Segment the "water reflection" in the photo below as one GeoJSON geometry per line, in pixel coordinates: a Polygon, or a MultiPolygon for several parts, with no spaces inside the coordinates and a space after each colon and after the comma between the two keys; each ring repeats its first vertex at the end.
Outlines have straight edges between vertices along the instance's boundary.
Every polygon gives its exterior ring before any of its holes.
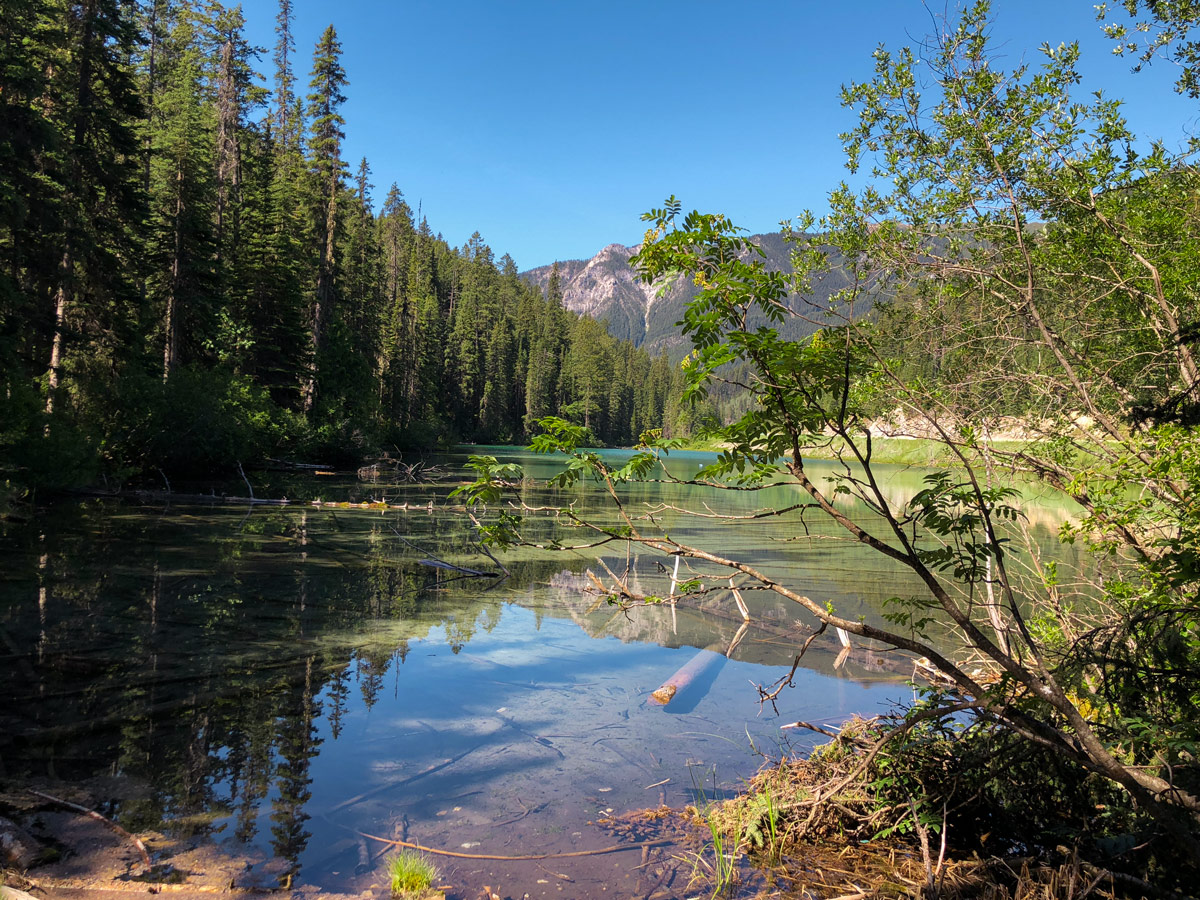
{"type": "MultiPolygon", "coordinates": [[[[715,768],[719,789],[756,768],[756,748],[778,749],[784,722],[836,720],[852,712],[875,712],[906,693],[899,681],[911,664],[894,656],[858,650],[835,671],[838,644],[817,645],[778,710],[760,710],[748,682],[769,683],[785,672],[809,624],[773,594],[746,593],[755,623],[741,634],[741,617],[719,591],[690,606],[622,611],[597,602],[581,588],[590,558],[526,552],[505,559],[507,580],[467,577],[430,560],[489,571],[496,568],[476,551],[469,520],[418,507],[446,489],[326,482],[306,490],[329,499],[402,499],[411,509],[385,512],[306,506],[245,509],[196,504],[144,507],[102,500],[61,504],[31,524],[5,523],[0,538],[0,748],[1,774],[79,782],[118,775],[116,818],[131,831],[163,830],[220,840],[276,860],[307,883],[354,888],[358,832],[417,839],[434,846],[481,844],[498,854],[532,835],[546,848],[573,849],[603,840],[583,824],[608,810],[688,801],[715,768]],[[694,655],[701,647],[730,656],[668,714],[645,703],[648,694],[694,655]]],[[[880,600],[899,591],[897,576],[874,557],[847,558],[841,546],[795,543],[785,529],[739,526],[719,532],[723,550],[768,567],[851,615],[878,616],[880,600]]],[[[648,588],[666,579],[656,559],[621,557],[607,562],[626,566],[648,588]]],[[[638,502],[675,504],[687,499],[682,488],[645,486],[638,502]]],[[[716,524],[672,523],[699,543],[716,538],[716,524]]],[[[293,480],[289,496],[307,492],[293,480]]]]}

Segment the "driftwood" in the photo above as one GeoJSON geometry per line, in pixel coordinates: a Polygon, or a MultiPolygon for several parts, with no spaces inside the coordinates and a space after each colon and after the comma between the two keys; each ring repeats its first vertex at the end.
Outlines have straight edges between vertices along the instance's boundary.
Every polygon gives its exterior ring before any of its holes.
{"type": "Polygon", "coordinates": [[[389,481],[411,484],[436,482],[445,478],[447,471],[444,467],[418,460],[412,463],[406,463],[399,459],[387,455],[371,459],[357,470],[357,475],[360,480],[376,481],[382,478],[389,481]]]}
{"type": "Polygon", "coordinates": [[[29,788],[28,792],[43,799],[72,810],[95,820],[103,824],[116,833],[132,842],[139,852],[143,863],[147,870],[153,867],[146,847],[140,839],[127,831],[115,822],[96,812],[78,804],[29,788]]]}

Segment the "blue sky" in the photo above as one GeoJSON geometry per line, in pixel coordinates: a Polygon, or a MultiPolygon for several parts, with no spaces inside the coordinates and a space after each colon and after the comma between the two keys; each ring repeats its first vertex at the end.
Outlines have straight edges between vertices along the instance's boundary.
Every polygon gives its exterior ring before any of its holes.
{"type": "MultiPolygon", "coordinates": [[[[587,258],[609,242],[636,243],[645,229],[638,216],[673,192],[689,208],[725,212],[751,231],[766,231],[806,208],[821,210],[828,190],[846,175],[837,134],[854,123],[837,99],[840,84],[870,77],[872,51],[880,42],[896,48],[931,31],[930,11],[946,9],[939,0],[825,0],[607,0],[458,0],[345,0],[340,4],[295,0],[296,72],[306,86],[313,44],[332,21],[343,44],[348,81],[346,157],[354,168],[364,154],[372,167],[377,203],[393,181],[449,242],[459,246],[477,229],[498,255],[510,252],[522,270],[560,259],[587,258]]],[[[1139,76],[1129,75],[1129,63],[1112,57],[1089,0],[994,0],[995,34],[1005,63],[1039,60],[1038,45],[1078,39],[1083,49],[1081,92],[1099,88],[1125,100],[1134,131],[1179,145],[1200,114],[1200,104],[1173,95],[1171,65],[1161,61],[1139,76]]],[[[268,49],[259,66],[269,77],[277,0],[242,0],[250,41],[268,49]]]]}

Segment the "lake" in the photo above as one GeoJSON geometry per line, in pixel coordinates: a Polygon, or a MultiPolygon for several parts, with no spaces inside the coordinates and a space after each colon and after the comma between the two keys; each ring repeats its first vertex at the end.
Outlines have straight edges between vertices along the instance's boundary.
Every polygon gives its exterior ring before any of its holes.
{"type": "MultiPolygon", "coordinates": [[[[341,475],[249,474],[256,497],[290,497],[289,506],[91,498],[59,502],[27,522],[0,522],[0,776],[86,786],[125,829],[214,844],[248,864],[242,883],[352,892],[379,891],[387,847],[361,834],[406,840],[464,855],[438,861],[453,896],[476,896],[481,884],[503,883],[513,896],[595,896],[606,890],[663,898],[689,896],[685,851],[669,846],[540,861],[476,859],[606,849],[631,832],[621,816],[637,809],[705,802],[732,792],[768,758],[809,749],[813,735],[779,727],[799,719],[832,727],[852,714],[874,715],[912,698],[909,660],[858,648],[845,659],[833,634],[817,641],[775,706],[760,706],[756,689],[785,677],[813,622],[774,594],[746,592],[754,622],[739,636],[740,616],[727,594],[709,594],[701,601],[623,611],[586,592],[588,567],[630,567],[632,581],[648,593],[668,593],[671,572],[661,559],[620,549],[566,553],[523,550],[501,556],[508,577],[471,577],[461,568],[496,574],[498,566],[476,548],[474,525],[445,496],[465,475],[467,450],[524,462],[535,477],[549,474],[557,462],[510,448],[468,448],[433,460],[447,468],[447,483],[408,486],[341,475]],[[665,707],[648,702],[651,692],[707,648],[703,673],[665,707]],[[347,508],[336,503],[386,501],[390,508],[347,508]]],[[[820,518],[744,521],[687,518],[671,507],[704,508],[694,487],[654,483],[629,486],[630,509],[654,511],[673,536],[743,559],[849,616],[879,621],[884,600],[918,587],[883,557],[842,541],[820,518]]],[[[1028,540],[1048,551],[1068,508],[1051,497],[1026,502],[1028,540]]],[[[800,501],[799,491],[785,486],[758,495],[724,494],[708,500],[724,516],[800,501]]],[[[607,515],[595,487],[563,492],[527,484],[522,498],[532,506],[571,502],[592,515],[607,515]]],[[[922,471],[889,470],[888,490],[901,500],[920,489],[922,471]]],[[[713,456],[678,452],[669,458],[676,474],[692,473],[713,456]]],[[[549,520],[534,520],[530,532],[549,532],[549,520]]]]}

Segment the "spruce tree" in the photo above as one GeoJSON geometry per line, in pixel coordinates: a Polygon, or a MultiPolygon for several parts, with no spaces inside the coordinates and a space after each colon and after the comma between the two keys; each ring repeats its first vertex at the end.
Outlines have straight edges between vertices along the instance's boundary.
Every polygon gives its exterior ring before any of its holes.
{"type": "Polygon", "coordinates": [[[299,142],[300,124],[296,115],[298,99],[295,94],[295,78],[291,61],[295,48],[295,41],[292,29],[293,12],[291,0],[280,0],[276,23],[277,40],[274,50],[275,77],[274,103],[270,122],[271,130],[281,150],[296,150],[299,142]]]}
{"type": "Polygon", "coordinates": [[[310,139],[309,143],[315,241],[317,249],[316,283],[311,315],[311,347],[313,365],[304,388],[304,411],[312,412],[316,396],[324,325],[334,301],[334,285],[336,268],[335,245],[338,222],[338,199],[342,189],[344,169],[341,153],[345,122],[339,111],[346,98],[342,91],[348,82],[340,60],[342,47],[331,24],[326,29],[315,47],[309,94],[310,139]]]}
{"type": "Polygon", "coordinates": [[[215,120],[213,105],[205,102],[207,89],[205,81],[206,49],[203,42],[212,21],[190,1],[176,4],[162,47],[160,64],[162,84],[157,103],[161,123],[152,130],[151,229],[149,260],[151,266],[150,293],[161,318],[162,374],[166,381],[177,365],[189,358],[196,358],[206,343],[210,348],[217,311],[211,308],[215,287],[217,200],[214,178],[215,120]]]}
{"type": "Polygon", "coordinates": [[[403,428],[407,423],[406,370],[414,365],[415,318],[413,305],[408,300],[408,266],[415,232],[411,212],[397,185],[392,183],[377,224],[381,268],[380,331],[377,372],[380,409],[387,427],[403,428]]]}
{"type": "MultiPolygon", "coordinates": [[[[56,228],[46,235],[57,251],[57,264],[50,280],[52,288],[52,324],[46,371],[45,413],[54,413],[59,386],[70,356],[68,336],[81,340],[80,349],[103,354],[113,361],[125,352],[133,332],[127,321],[137,313],[129,306],[128,276],[139,268],[134,255],[140,236],[142,209],[138,188],[138,148],[136,126],[141,106],[130,67],[135,34],[127,6],[117,0],[70,0],[53,13],[66,25],[62,37],[65,53],[54,55],[57,60],[47,91],[54,100],[50,115],[56,135],[54,153],[47,154],[45,176],[55,185],[56,228]]],[[[81,351],[79,364],[87,362],[81,351]]]]}

